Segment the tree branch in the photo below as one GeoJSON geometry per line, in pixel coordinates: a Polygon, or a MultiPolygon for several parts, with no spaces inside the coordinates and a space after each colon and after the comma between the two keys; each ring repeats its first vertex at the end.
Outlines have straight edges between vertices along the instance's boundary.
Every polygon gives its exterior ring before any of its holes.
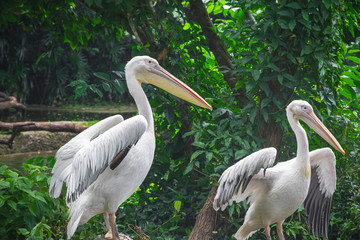
{"type": "Polygon", "coordinates": [[[4,144],[12,148],[14,138],[15,138],[18,133],[26,131],[38,131],[61,132],[68,132],[79,133],[88,128],[87,126],[77,125],[75,123],[69,122],[31,122],[27,121],[29,122],[24,122],[10,123],[0,122],[0,131],[11,132],[11,137],[7,140],[0,140],[0,144],[4,144]]]}
{"type": "MultiPolygon", "coordinates": [[[[231,61],[231,57],[225,48],[220,38],[214,30],[215,28],[208,14],[205,6],[202,0],[190,0],[190,5],[193,16],[189,17],[190,19],[195,17],[197,22],[201,27],[204,34],[207,40],[209,49],[213,52],[216,60],[220,67],[224,67],[228,69],[228,71],[223,71],[223,75],[225,80],[229,85],[234,90],[237,82],[237,77],[232,70],[233,70],[232,62],[231,61]]],[[[240,94],[236,95],[237,102],[241,106],[246,100],[244,89],[241,88],[238,90],[240,94]]]]}

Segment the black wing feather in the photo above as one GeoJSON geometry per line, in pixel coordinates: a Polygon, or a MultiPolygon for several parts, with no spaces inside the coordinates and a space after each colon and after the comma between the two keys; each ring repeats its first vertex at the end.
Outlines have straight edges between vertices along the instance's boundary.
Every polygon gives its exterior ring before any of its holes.
{"type": "Polygon", "coordinates": [[[328,197],[320,191],[320,184],[319,177],[317,173],[317,166],[313,166],[311,170],[311,176],[312,174],[309,190],[307,197],[304,202],[304,206],[308,217],[308,223],[312,230],[315,236],[319,238],[322,236],[328,238],[327,231],[328,233],[329,218],[332,200],[332,197],[328,197]]]}

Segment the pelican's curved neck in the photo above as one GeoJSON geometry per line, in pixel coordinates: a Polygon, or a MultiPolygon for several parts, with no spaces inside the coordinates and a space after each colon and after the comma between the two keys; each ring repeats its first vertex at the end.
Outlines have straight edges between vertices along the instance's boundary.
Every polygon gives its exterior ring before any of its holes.
{"type": "Polygon", "coordinates": [[[297,146],[297,159],[308,162],[309,160],[309,148],[308,139],[306,133],[304,129],[299,122],[299,120],[295,119],[291,111],[288,111],[287,114],[288,121],[290,125],[296,136],[297,146]]]}
{"type": "Polygon", "coordinates": [[[148,123],[148,130],[150,130],[154,132],[154,123],[153,116],[150,104],[147,98],[145,93],[142,88],[140,84],[137,80],[134,75],[132,75],[126,74],[126,78],[129,91],[132,97],[133,97],[137,107],[139,114],[144,116],[148,123]]]}

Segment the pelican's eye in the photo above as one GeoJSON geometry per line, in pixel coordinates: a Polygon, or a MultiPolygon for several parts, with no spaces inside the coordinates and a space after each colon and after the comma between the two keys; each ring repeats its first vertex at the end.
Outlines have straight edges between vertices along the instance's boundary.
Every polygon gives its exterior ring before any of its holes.
{"type": "Polygon", "coordinates": [[[311,107],[304,105],[302,106],[302,110],[304,110],[306,112],[311,112],[312,111],[311,107]]]}
{"type": "Polygon", "coordinates": [[[156,65],[156,61],[149,59],[150,60],[146,60],[146,64],[153,67],[154,66],[156,65]]]}

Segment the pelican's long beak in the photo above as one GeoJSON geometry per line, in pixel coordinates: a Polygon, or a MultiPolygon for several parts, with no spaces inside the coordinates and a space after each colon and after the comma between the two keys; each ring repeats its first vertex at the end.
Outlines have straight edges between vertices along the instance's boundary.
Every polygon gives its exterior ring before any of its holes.
{"type": "Polygon", "coordinates": [[[168,72],[159,65],[148,68],[149,73],[142,77],[142,80],[147,83],[154,85],[161,88],[166,91],[184,100],[194,104],[198,106],[212,110],[212,106],[209,105],[204,99],[188,86],[177,78],[168,72]]]}
{"type": "Polygon", "coordinates": [[[325,126],[316,115],[312,112],[305,115],[305,116],[306,117],[301,119],[306,123],[317,133],[326,141],[337,150],[343,154],[344,156],[345,154],[345,152],[339,143],[336,139],[332,134],[325,126]]]}

